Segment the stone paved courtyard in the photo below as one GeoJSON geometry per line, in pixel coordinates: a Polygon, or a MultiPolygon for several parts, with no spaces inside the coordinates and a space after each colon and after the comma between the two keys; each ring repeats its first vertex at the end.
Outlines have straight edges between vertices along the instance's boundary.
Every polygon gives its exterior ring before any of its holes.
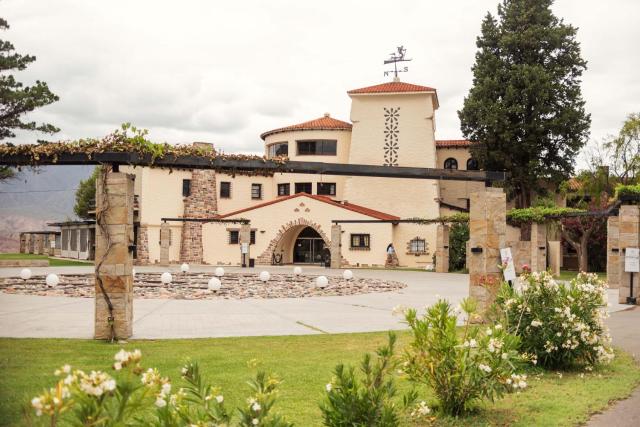
{"type": "MultiPolygon", "coordinates": [[[[447,298],[454,305],[468,295],[468,275],[431,273],[415,271],[370,270],[353,270],[356,279],[367,278],[384,281],[396,281],[406,284],[405,288],[387,292],[340,296],[311,296],[304,298],[262,298],[190,300],[180,299],[134,299],[134,338],[182,338],[337,333],[375,331],[404,328],[400,320],[392,315],[392,309],[397,305],[420,308],[433,303],[440,297],[447,298]]],[[[0,337],[15,337],[93,338],[94,299],[63,296],[43,296],[0,293],[0,337]]],[[[93,267],[32,268],[34,275],[42,275],[52,271],[58,274],[92,274],[93,267]]],[[[333,270],[315,267],[304,268],[304,275],[316,276],[322,274],[339,281],[342,270],[333,270]]],[[[617,290],[610,290],[609,299],[612,303],[610,310],[617,311],[627,307],[617,304],[617,290]]],[[[159,267],[137,267],[138,274],[160,273],[166,269],[159,267]]],[[[250,269],[226,268],[229,273],[249,273],[257,275],[263,268],[250,269]]],[[[274,275],[291,273],[291,267],[265,268],[274,275]]],[[[0,277],[18,276],[20,269],[0,269],[0,277]]],[[[215,267],[192,267],[191,272],[213,274],[215,267]]],[[[170,269],[174,276],[179,275],[179,268],[174,266],[170,269]]]]}

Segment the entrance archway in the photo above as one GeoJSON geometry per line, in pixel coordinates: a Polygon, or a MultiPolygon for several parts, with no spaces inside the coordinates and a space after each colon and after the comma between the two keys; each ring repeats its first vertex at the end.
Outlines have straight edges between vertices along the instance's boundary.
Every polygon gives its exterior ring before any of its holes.
{"type": "MultiPolygon", "coordinates": [[[[319,237],[322,244],[328,248],[330,247],[330,240],[324,232],[319,224],[304,218],[299,218],[289,222],[280,227],[280,228],[265,250],[257,259],[257,264],[272,264],[276,262],[279,264],[294,264],[294,250],[298,241],[298,237],[303,238],[312,238],[316,239],[319,237]]],[[[315,244],[320,246],[320,242],[315,244]]]]}
{"type": "Polygon", "coordinates": [[[292,249],[292,257],[293,263],[300,264],[314,264],[322,262],[322,257],[325,246],[324,241],[317,231],[310,227],[306,227],[299,232],[292,249]]]}

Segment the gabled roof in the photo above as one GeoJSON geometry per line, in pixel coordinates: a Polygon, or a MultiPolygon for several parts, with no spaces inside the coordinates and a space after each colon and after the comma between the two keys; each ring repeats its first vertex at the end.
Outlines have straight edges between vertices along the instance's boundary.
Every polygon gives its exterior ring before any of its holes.
{"type": "Polygon", "coordinates": [[[396,216],[388,214],[351,203],[345,202],[340,202],[330,199],[329,197],[304,193],[298,193],[293,195],[279,197],[273,200],[235,211],[222,215],[217,216],[216,218],[227,218],[235,215],[281,202],[295,198],[302,197],[306,197],[341,208],[382,220],[399,220],[400,218],[396,216]]]}
{"type": "Polygon", "coordinates": [[[471,146],[471,141],[467,140],[436,140],[436,148],[467,148],[471,146]]]}
{"type": "Polygon", "coordinates": [[[350,131],[353,124],[332,118],[328,113],[321,117],[313,120],[268,131],[261,134],[260,137],[264,140],[267,136],[278,133],[290,131],[322,130],[345,130],[350,131]]]}
{"type": "Polygon", "coordinates": [[[361,88],[348,91],[348,95],[359,94],[393,93],[400,93],[413,92],[417,93],[422,92],[436,92],[435,88],[407,83],[398,81],[390,82],[361,88]]]}

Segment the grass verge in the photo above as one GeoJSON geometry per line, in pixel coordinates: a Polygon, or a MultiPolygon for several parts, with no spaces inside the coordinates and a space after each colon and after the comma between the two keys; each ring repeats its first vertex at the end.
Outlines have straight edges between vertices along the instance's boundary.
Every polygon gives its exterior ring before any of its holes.
{"type": "MultiPolygon", "coordinates": [[[[361,333],[357,334],[324,334],[305,336],[223,338],[213,339],[151,340],[132,341],[122,346],[87,340],[51,339],[0,339],[0,425],[20,425],[21,405],[54,381],[53,371],[65,363],[84,370],[99,369],[110,371],[113,355],[122,347],[142,350],[144,367],[158,367],[162,373],[171,377],[175,385],[180,385],[179,370],[186,357],[200,362],[201,369],[208,380],[222,388],[227,402],[232,405],[241,404],[249,393],[245,381],[253,374],[246,366],[246,361],[257,358],[265,368],[278,374],[283,380],[277,410],[299,426],[312,426],[321,425],[318,403],[323,395],[324,385],[331,380],[333,366],[340,362],[357,364],[364,352],[372,351],[386,340],[386,333],[361,333]]],[[[521,394],[512,394],[494,404],[482,403],[473,415],[460,419],[437,419],[433,425],[461,425],[465,426],[500,425],[528,426],[533,425],[575,425],[588,419],[589,415],[606,407],[610,401],[626,397],[640,381],[640,369],[626,353],[618,353],[614,363],[582,377],[580,373],[564,373],[562,377],[553,372],[531,371],[528,382],[531,387],[521,394]]],[[[399,349],[409,341],[409,332],[399,332],[399,349]]],[[[421,388],[419,397],[433,405],[433,397],[421,388]]],[[[399,389],[407,389],[411,386],[404,380],[399,380],[399,389]]]]}
{"type": "Polygon", "coordinates": [[[27,254],[21,253],[0,253],[0,260],[5,260],[40,259],[44,260],[48,258],[50,266],[89,266],[93,265],[93,261],[81,261],[69,259],[64,259],[49,257],[45,255],[27,254]]]}

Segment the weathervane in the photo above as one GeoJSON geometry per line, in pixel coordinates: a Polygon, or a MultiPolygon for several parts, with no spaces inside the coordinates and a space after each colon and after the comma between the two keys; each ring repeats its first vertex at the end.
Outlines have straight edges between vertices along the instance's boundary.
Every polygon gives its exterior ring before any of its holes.
{"type": "MultiPolygon", "coordinates": [[[[405,65],[403,69],[398,70],[397,63],[400,62],[407,62],[412,60],[410,59],[405,59],[406,49],[404,46],[397,47],[397,52],[390,53],[390,59],[384,61],[384,65],[392,63],[394,64],[394,68],[393,73],[394,71],[395,78],[397,78],[399,72],[407,72],[409,67],[405,65]]],[[[388,76],[392,71],[384,71],[384,76],[388,76]]]]}

